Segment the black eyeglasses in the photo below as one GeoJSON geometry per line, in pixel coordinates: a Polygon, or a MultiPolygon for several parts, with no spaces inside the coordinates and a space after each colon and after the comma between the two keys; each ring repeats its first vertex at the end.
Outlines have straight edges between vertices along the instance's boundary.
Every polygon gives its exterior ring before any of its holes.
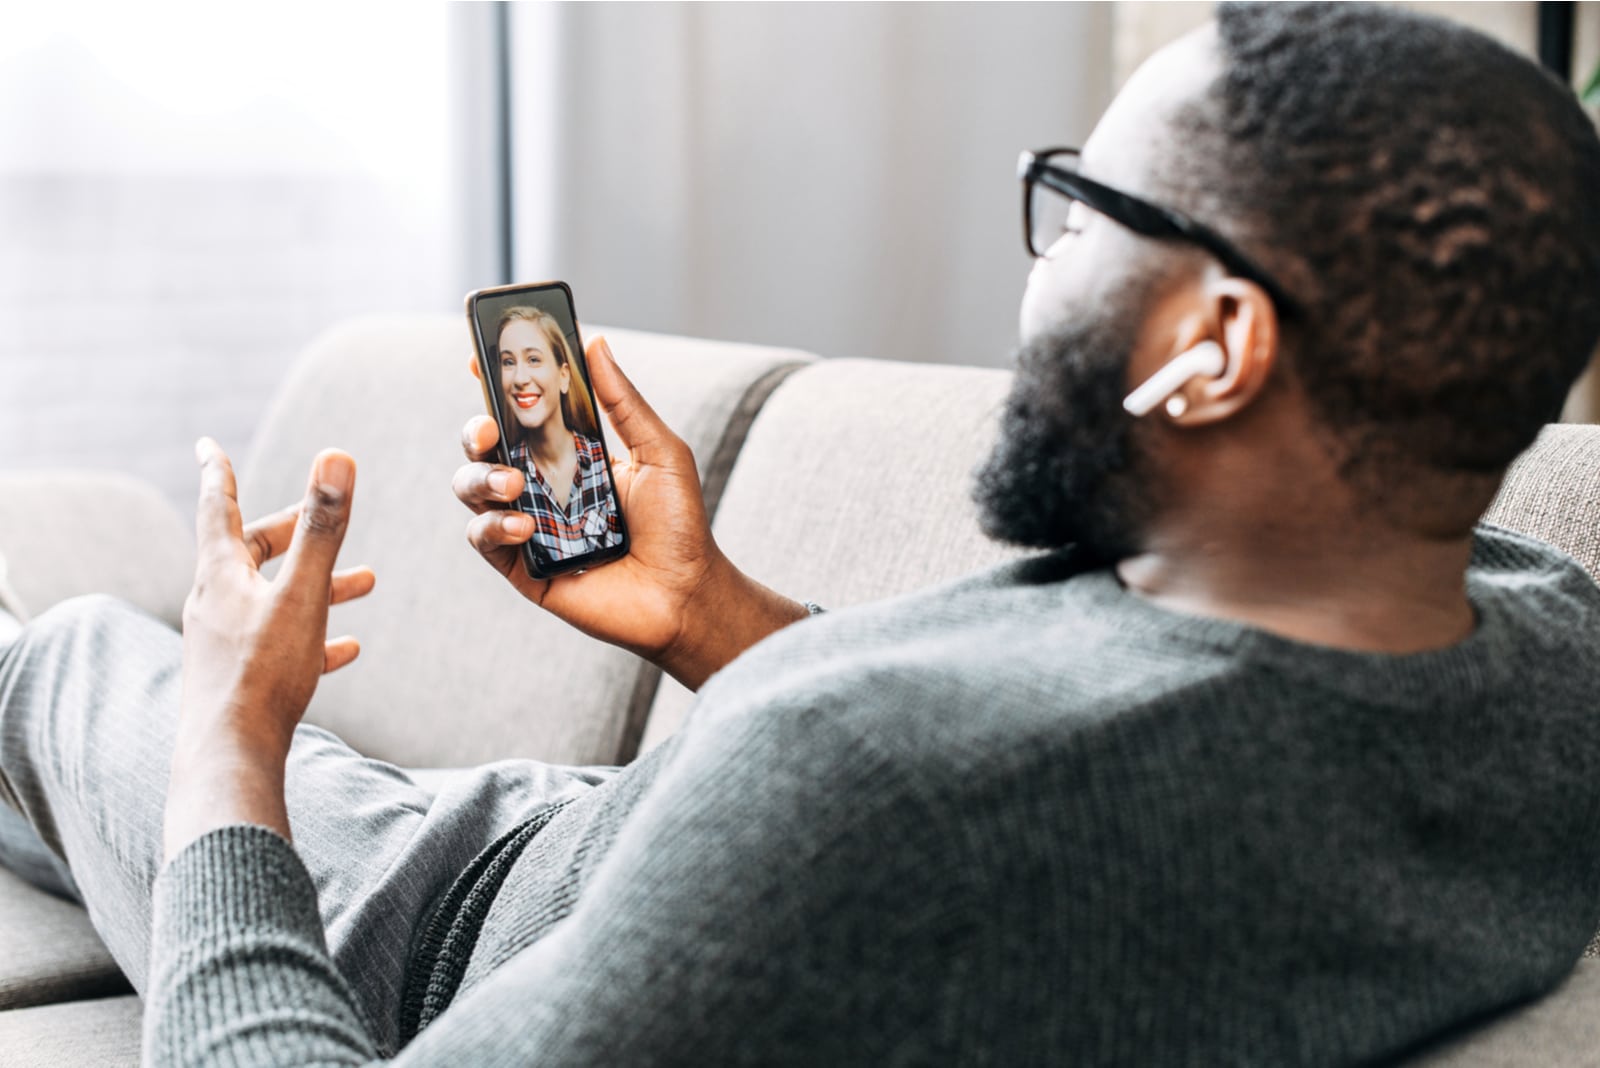
{"type": "Polygon", "coordinates": [[[1284,318],[1300,314],[1300,305],[1269,275],[1218,233],[1180,213],[1104,185],[1078,173],[1079,149],[1055,148],[1032,152],[1024,151],[1019,158],[1018,175],[1023,184],[1024,237],[1029,254],[1039,258],[1065,233],[1068,211],[1073,202],[1079,202],[1141,235],[1159,239],[1188,241],[1209,251],[1234,275],[1258,284],[1271,298],[1284,318]]]}

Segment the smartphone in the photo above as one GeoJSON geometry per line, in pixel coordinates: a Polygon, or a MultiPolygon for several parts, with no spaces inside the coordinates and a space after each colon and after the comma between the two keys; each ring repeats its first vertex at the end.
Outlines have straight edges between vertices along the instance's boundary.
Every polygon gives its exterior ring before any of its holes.
{"type": "Polygon", "coordinates": [[[481,374],[486,406],[499,428],[498,462],[524,473],[525,491],[509,507],[533,518],[536,531],[522,547],[522,559],[531,577],[542,578],[583,570],[625,555],[629,540],[580,337],[570,288],[562,281],[484,288],[466,295],[466,309],[481,374]]]}

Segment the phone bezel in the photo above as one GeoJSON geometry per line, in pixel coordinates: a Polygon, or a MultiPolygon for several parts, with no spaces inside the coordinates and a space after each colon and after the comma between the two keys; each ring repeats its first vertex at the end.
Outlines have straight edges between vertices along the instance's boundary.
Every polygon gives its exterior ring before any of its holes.
{"type": "MultiPolygon", "coordinates": [[[[562,280],[484,287],[468,293],[464,301],[479,370],[486,409],[500,431],[495,456],[502,466],[512,466],[506,446],[507,433],[501,410],[491,383],[498,381],[499,367],[490,361],[477,310],[480,299],[518,293],[559,291],[564,299],[577,347],[570,357],[579,364],[581,379],[597,417],[603,412],[595,395],[571,288],[562,280]]],[[[529,575],[538,580],[587,569],[627,555],[630,543],[628,524],[622,508],[605,433],[602,427],[600,439],[613,504],[616,510],[620,540],[617,545],[584,553],[557,562],[531,538],[521,546],[520,556],[529,575]]],[[[508,505],[508,509],[525,514],[519,498],[508,505]]]]}

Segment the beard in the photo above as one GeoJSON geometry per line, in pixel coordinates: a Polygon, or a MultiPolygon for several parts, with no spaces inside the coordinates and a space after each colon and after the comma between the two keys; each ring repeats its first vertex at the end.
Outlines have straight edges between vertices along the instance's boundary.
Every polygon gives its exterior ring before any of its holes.
{"type": "Polygon", "coordinates": [[[1016,373],[1002,413],[999,441],[977,472],[973,495],[985,534],[1019,546],[1055,550],[1071,545],[1097,560],[1113,562],[1135,553],[1140,546],[1150,494],[1138,492],[1147,474],[1135,420],[1121,407],[1126,391],[1126,368],[1136,332],[1134,325],[1114,317],[1086,317],[1023,345],[1016,354],[1016,373]]]}

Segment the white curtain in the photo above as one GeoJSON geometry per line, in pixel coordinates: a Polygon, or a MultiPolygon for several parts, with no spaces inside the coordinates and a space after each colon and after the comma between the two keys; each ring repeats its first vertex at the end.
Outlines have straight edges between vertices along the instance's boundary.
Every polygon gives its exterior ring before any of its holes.
{"type": "MultiPolygon", "coordinates": [[[[319,331],[357,314],[459,310],[449,104],[448,11],[441,5],[402,5],[378,20],[360,6],[285,2],[269,6],[168,0],[160,4],[13,4],[0,11],[0,399],[0,467],[81,467],[128,472],[156,483],[183,509],[194,500],[193,441],[204,432],[241,457],[289,363],[319,331]]],[[[245,502],[247,509],[278,507],[281,502],[245,502]]]]}
{"type": "Polygon", "coordinates": [[[580,315],[585,321],[808,348],[818,354],[1000,364],[1015,342],[1017,305],[1029,263],[1022,246],[1016,158],[1020,149],[1081,142],[1111,96],[1111,12],[1100,4],[865,4],[517,5],[511,11],[514,271],[523,280],[562,277],[573,284],[580,315]]]}

